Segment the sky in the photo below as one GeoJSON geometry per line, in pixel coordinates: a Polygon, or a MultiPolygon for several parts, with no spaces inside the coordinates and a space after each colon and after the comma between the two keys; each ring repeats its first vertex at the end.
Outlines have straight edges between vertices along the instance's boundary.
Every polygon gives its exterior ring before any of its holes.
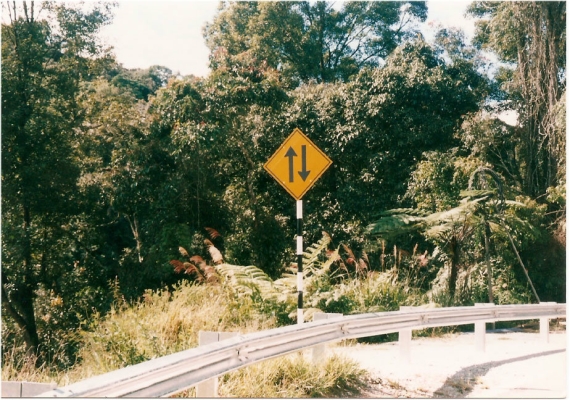
{"type": "MultiPolygon", "coordinates": [[[[195,1],[128,1],[122,0],[116,9],[113,23],[102,30],[102,37],[108,45],[113,46],[117,60],[127,68],[147,68],[152,65],[160,65],[170,68],[175,74],[205,76],[209,73],[208,64],[209,51],[202,35],[202,29],[206,22],[212,21],[217,11],[218,1],[209,0],[195,1]]],[[[446,27],[458,27],[463,28],[469,40],[473,34],[473,22],[464,18],[465,9],[471,1],[453,0],[429,0],[428,5],[428,19],[425,26],[440,24],[446,27]]],[[[428,42],[431,38],[429,32],[425,30],[424,34],[428,42]]]]}

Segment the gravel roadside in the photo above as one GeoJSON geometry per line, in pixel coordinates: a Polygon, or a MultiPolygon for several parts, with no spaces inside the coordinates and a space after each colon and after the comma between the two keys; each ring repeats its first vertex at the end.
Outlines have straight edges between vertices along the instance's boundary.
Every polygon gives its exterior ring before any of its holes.
{"type": "Polygon", "coordinates": [[[371,377],[369,390],[363,396],[373,398],[433,398],[565,398],[567,394],[567,364],[566,351],[567,343],[565,331],[550,332],[548,343],[542,342],[539,333],[526,333],[507,330],[497,330],[486,334],[486,352],[477,351],[473,333],[464,333],[452,334],[434,338],[413,338],[411,346],[411,359],[409,363],[402,360],[397,342],[378,344],[359,344],[352,346],[339,344],[330,346],[329,351],[348,356],[360,363],[361,367],[369,371],[371,377]]]}

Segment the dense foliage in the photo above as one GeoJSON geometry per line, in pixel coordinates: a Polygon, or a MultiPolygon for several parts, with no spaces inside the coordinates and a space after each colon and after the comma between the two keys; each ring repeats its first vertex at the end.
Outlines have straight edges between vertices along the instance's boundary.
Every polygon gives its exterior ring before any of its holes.
{"type": "Polygon", "coordinates": [[[427,8],[425,2],[416,1],[346,2],[338,10],[332,2],[291,1],[287,2],[241,2],[221,3],[220,10],[212,23],[207,24],[204,30],[206,42],[211,51],[211,65],[214,70],[228,64],[233,65],[235,60],[247,55],[272,68],[279,69],[282,78],[289,84],[294,86],[306,81],[326,82],[345,81],[365,66],[378,66],[398,46],[418,32],[418,23],[427,19],[427,8]]]}
{"type": "MultiPolygon", "coordinates": [[[[417,32],[428,11],[424,2],[347,2],[339,8],[325,2],[226,2],[203,32],[209,48],[212,72],[206,78],[174,77],[167,67],[125,70],[98,41],[98,29],[111,21],[113,4],[42,3],[42,18],[38,18],[38,3],[2,4],[8,18],[2,28],[2,362],[26,356],[50,368],[68,368],[89,358],[86,345],[106,361],[95,336],[81,335],[113,322],[112,303],[149,301],[157,290],[176,294],[185,281],[214,286],[226,281],[241,301],[259,308],[259,324],[271,315],[277,324],[293,323],[295,313],[294,262],[295,203],[262,166],[294,128],[300,128],[334,163],[304,197],[304,243],[316,243],[306,251],[307,309],[347,313],[398,309],[398,305],[431,303],[449,305],[489,301],[501,303],[565,300],[565,2],[475,2],[468,10],[479,21],[474,43],[467,43],[461,31],[441,28],[430,44],[417,32]],[[498,118],[507,109],[519,117],[514,126],[498,118]],[[484,52],[494,52],[501,62],[491,65],[484,52]]],[[[130,364],[148,357],[135,345],[120,357],[108,359],[107,368],[130,364]]],[[[184,341],[173,347],[149,342],[158,356],[193,344],[184,341]]],[[[217,316],[239,319],[242,309],[217,316]]]]}

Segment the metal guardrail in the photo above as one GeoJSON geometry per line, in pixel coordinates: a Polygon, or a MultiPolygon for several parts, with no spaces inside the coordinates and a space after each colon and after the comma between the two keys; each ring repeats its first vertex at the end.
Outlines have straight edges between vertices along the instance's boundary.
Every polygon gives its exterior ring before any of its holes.
{"type": "Polygon", "coordinates": [[[49,390],[55,389],[57,386],[55,382],[51,383],[42,383],[22,381],[1,381],[1,398],[20,398],[24,397],[27,398],[35,396],[45,392],[49,390]]]}
{"type": "Polygon", "coordinates": [[[548,303],[526,305],[506,305],[482,307],[420,308],[412,310],[353,315],[272,329],[238,336],[219,342],[180,352],[100,375],[41,394],[41,397],[156,397],[166,396],[182,391],[208,379],[252,364],[324,343],[396,332],[405,329],[412,329],[469,324],[483,321],[487,322],[566,317],[566,304],[548,303]]]}

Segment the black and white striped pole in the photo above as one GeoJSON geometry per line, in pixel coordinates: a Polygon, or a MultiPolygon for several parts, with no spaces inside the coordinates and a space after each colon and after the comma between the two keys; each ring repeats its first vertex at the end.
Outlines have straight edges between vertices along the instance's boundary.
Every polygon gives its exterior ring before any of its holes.
{"type": "Polygon", "coordinates": [[[264,165],[264,169],[296,199],[297,215],[297,228],[296,249],[298,272],[297,272],[298,306],[297,319],[299,324],[304,322],[303,313],[303,206],[301,198],[314,184],[333,162],[302,132],[296,128],[264,165]]]}
{"type": "Polygon", "coordinates": [[[297,320],[298,324],[302,324],[304,322],[303,307],[303,235],[303,200],[297,200],[296,203],[297,225],[296,251],[297,259],[297,283],[298,297],[297,320]]]}

